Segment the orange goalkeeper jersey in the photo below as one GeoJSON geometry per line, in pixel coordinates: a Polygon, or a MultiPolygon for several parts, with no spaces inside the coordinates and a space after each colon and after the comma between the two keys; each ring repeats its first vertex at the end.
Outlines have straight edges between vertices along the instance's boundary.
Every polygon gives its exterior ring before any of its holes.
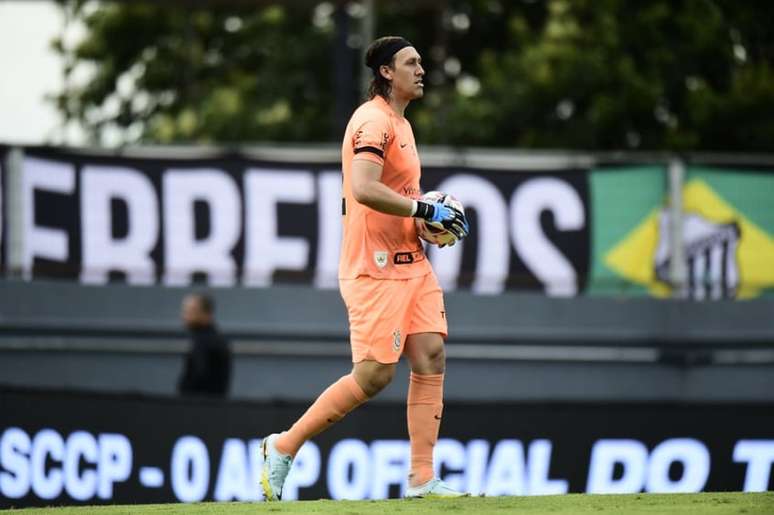
{"type": "Polygon", "coordinates": [[[421,169],[411,125],[405,118],[397,115],[384,99],[378,95],[363,104],[353,114],[347,126],[342,146],[343,198],[343,228],[339,270],[339,279],[351,279],[363,275],[379,279],[405,279],[421,276],[430,272],[431,268],[417,234],[413,218],[397,216],[381,213],[358,202],[353,197],[351,183],[352,164],[354,160],[365,159],[383,166],[381,182],[401,195],[417,199],[421,193],[419,184],[421,169]]]}

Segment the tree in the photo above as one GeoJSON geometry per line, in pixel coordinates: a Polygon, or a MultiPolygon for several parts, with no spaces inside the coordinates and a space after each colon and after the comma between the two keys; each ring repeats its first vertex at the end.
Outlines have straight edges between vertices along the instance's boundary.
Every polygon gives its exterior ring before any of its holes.
{"type": "Polygon", "coordinates": [[[459,86],[437,104],[448,106],[443,124],[427,124],[434,139],[454,144],[493,145],[528,148],[722,150],[770,150],[774,135],[774,51],[774,33],[768,29],[774,22],[774,5],[769,2],[735,2],[715,0],[654,1],[650,0],[551,0],[544,2],[500,3],[498,9],[491,10],[492,2],[473,3],[471,33],[455,41],[451,48],[463,55],[462,67],[481,84],[467,99],[459,86]],[[470,45],[477,35],[484,35],[479,45],[470,45]],[[474,46],[477,50],[474,56],[463,53],[474,46]]]}
{"type": "MultiPolygon", "coordinates": [[[[426,99],[410,106],[410,117],[421,142],[465,146],[492,146],[529,148],[769,151],[774,132],[774,5],[766,1],[672,0],[448,0],[444,2],[377,2],[377,35],[400,34],[410,39],[424,56],[427,75],[426,99]]],[[[61,111],[87,125],[96,137],[108,123],[135,129],[144,141],[323,141],[341,138],[332,114],[333,3],[278,3],[258,8],[216,3],[208,8],[177,9],[136,2],[106,5],[84,16],[89,36],[74,52],[62,51],[74,62],[94,62],[100,72],[85,88],[65,90],[59,99],[61,111]],[[104,109],[114,96],[120,97],[120,109],[104,109]],[[130,89],[128,76],[137,86],[130,89]]],[[[355,49],[359,46],[354,30],[350,35],[355,49]]],[[[351,9],[353,24],[357,26],[357,9],[351,9]]]]}
{"type": "Polygon", "coordinates": [[[118,129],[124,140],[150,142],[234,142],[254,140],[278,140],[325,139],[329,132],[331,84],[326,72],[332,29],[324,23],[313,24],[309,9],[279,3],[258,8],[244,3],[228,6],[190,7],[151,2],[107,3],[90,10],[87,2],[68,3],[64,7],[85,24],[88,36],[73,49],[66,49],[59,40],[56,44],[68,62],[67,74],[71,74],[77,64],[90,63],[94,71],[92,79],[83,85],[71,85],[57,97],[58,107],[67,119],[76,119],[84,125],[95,142],[104,142],[106,131],[118,129]]]}

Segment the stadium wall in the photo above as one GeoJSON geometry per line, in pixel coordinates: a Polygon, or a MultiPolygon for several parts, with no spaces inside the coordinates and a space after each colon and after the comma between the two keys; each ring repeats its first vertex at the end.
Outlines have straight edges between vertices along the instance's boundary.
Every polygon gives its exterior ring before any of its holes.
{"type": "MultiPolygon", "coordinates": [[[[774,325],[769,321],[774,305],[770,299],[700,303],[692,301],[597,297],[553,298],[542,295],[509,293],[487,297],[457,290],[446,295],[449,320],[447,399],[465,401],[623,401],[774,402],[774,325]]],[[[174,394],[188,340],[178,318],[181,297],[196,288],[138,287],[123,285],[87,286],[61,281],[1,281],[0,286],[0,384],[15,386],[174,394]]],[[[221,330],[232,340],[235,358],[232,398],[306,402],[350,368],[346,312],[337,291],[277,285],[271,288],[212,288],[221,330]]],[[[405,400],[407,370],[401,368],[393,385],[379,395],[377,402],[405,400]]]]}

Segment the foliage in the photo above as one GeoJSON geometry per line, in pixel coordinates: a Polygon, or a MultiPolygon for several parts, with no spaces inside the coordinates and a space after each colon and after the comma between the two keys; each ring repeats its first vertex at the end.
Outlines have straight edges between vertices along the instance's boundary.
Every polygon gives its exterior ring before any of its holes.
{"type": "MultiPolygon", "coordinates": [[[[774,4],[768,1],[696,0],[449,0],[445,2],[376,2],[377,35],[400,34],[410,39],[423,55],[427,75],[426,99],[409,107],[409,116],[422,143],[530,148],[770,151],[774,135],[774,19],[774,4]]],[[[334,123],[333,56],[335,29],[331,16],[334,4],[311,2],[262,3],[259,8],[225,2],[188,8],[133,2],[103,5],[87,15],[79,2],[66,4],[85,20],[88,36],[75,50],[61,49],[72,63],[93,62],[98,73],[87,85],[64,90],[58,101],[61,111],[85,124],[97,140],[107,124],[131,129],[145,142],[336,141],[341,135],[334,123]]],[[[350,35],[356,34],[361,12],[351,8],[350,35]]]]}
{"type": "Polygon", "coordinates": [[[330,112],[331,86],[326,71],[331,36],[329,28],[318,28],[310,23],[310,12],[298,6],[279,4],[257,8],[247,5],[184,8],[153,2],[106,3],[90,13],[85,3],[67,4],[84,21],[88,36],[71,51],[57,44],[71,63],[90,63],[95,72],[87,83],[70,87],[59,96],[57,104],[66,117],[80,120],[98,143],[107,128],[117,127],[129,133],[139,132],[141,141],[166,143],[173,142],[232,142],[259,139],[280,140],[325,139],[330,112]]]}

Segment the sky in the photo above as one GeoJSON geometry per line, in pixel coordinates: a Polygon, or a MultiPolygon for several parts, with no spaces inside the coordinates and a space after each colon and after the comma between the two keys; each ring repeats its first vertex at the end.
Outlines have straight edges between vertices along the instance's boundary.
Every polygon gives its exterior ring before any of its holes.
{"type": "MultiPolygon", "coordinates": [[[[58,128],[60,118],[52,102],[45,100],[45,96],[59,90],[63,83],[61,59],[50,47],[50,41],[61,33],[64,18],[54,2],[39,0],[32,1],[0,0],[0,91],[0,143],[34,144],[63,142],[65,134],[58,128]]],[[[77,131],[69,130],[66,143],[76,144],[83,139],[77,131]]]]}

